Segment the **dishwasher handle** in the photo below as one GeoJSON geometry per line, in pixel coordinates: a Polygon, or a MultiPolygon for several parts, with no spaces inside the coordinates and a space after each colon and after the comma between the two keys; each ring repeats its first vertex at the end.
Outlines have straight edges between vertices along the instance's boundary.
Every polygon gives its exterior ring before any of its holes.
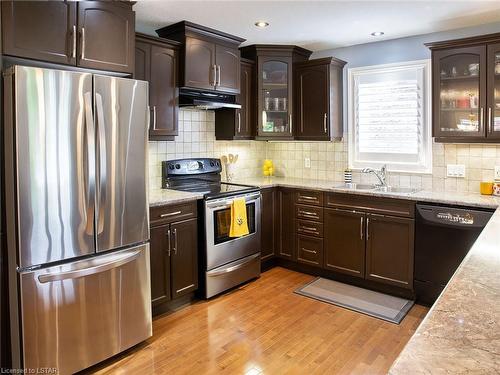
{"type": "Polygon", "coordinates": [[[472,210],[452,207],[442,206],[420,205],[416,205],[417,215],[417,221],[430,225],[459,228],[470,229],[484,228],[490,219],[493,213],[488,211],[472,210]]]}

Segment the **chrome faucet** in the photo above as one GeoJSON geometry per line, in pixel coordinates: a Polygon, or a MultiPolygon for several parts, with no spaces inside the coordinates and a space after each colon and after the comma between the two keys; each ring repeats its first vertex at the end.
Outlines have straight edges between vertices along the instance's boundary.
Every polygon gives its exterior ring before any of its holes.
{"type": "Polygon", "coordinates": [[[362,173],[372,173],[377,177],[380,182],[379,186],[384,187],[388,186],[387,185],[387,180],[386,182],[387,176],[387,166],[383,165],[380,170],[376,170],[372,168],[366,168],[362,169],[362,173]]]}

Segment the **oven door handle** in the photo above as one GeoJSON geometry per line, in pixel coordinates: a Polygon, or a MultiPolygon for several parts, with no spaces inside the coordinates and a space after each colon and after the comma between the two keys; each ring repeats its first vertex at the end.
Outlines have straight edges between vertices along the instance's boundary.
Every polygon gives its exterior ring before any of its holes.
{"type": "MultiPolygon", "coordinates": [[[[206,208],[212,210],[222,208],[226,208],[230,207],[233,202],[233,200],[226,200],[222,201],[218,200],[220,201],[216,201],[210,202],[211,201],[206,202],[206,208]]],[[[260,192],[258,195],[254,195],[246,197],[246,204],[257,202],[261,197],[260,192]]]]}
{"type": "Polygon", "coordinates": [[[232,266],[225,268],[221,270],[217,269],[212,271],[207,271],[207,276],[212,277],[223,275],[227,273],[233,272],[244,267],[248,264],[252,262],[257,258],[260,258],[260,253],[256,253],[256,254],[246,258],[241,262],[232,266]]]}

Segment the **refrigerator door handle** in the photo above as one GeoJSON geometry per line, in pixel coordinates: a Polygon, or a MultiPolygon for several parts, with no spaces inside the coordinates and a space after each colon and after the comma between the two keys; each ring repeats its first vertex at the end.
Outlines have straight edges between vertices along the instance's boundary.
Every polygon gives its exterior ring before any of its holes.
{"type": "Polygon", "coordinates": [[[87,170],[88,179],[87,188],[87,199],[86,222],[87,220],[86,229],[86,233],[93,236],[94,226],[93,228],[95,207],[95,187],[96,183],[95,178],[95,133],[94,122],[92,112],[92,99],[91,92],[86,92],[84,95],[85,121],[87,149],[87,157],[84,161],[84,166],[87,170]]]}
{"type": "Polygon", "coordinates": [[[99,199],[98,210],[98,233],[102,232],[104,228],[104,207],[106,203],[106,196],[107,174],[106,167],[107,169],[106,136],[104,118],[104,111],[102,97],[99,93],[95,94],[97,114],[97,126],[99,141],[99,174],[98,195],[99,199]]]}
{"type": "Polygon", "coordinates": [[[103,272],[119,267],[128,263],[134,260],[140,256],[141,250],[139,249],[117,259],[111,261],[96,265],[86,268],[56,273],[43,274],[38,276],[38,282],[45,283],[70,279],[73,279],[103,272]]]}

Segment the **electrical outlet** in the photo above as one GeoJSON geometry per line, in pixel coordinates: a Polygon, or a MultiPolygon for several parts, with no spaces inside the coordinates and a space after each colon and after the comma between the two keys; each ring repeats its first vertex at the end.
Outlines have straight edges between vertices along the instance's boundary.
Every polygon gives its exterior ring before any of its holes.
{"type": "Polygon", "coordinates": [[[495,166],[494,173],[494,179],[496,180],[500,180],[500,166],[495,166]]]}
{"type": "Polygon", "coordinates": [[[311,162],[310,158],[305,158],[304,161],[304,167],[307,168],[311,168],[311,162]]]}
{"type": "Polygon", "coordinates": [[[449,164],[447,166],[447,177],[464,178],[465,176],[465,165],[461,165],[449,164]]]}

